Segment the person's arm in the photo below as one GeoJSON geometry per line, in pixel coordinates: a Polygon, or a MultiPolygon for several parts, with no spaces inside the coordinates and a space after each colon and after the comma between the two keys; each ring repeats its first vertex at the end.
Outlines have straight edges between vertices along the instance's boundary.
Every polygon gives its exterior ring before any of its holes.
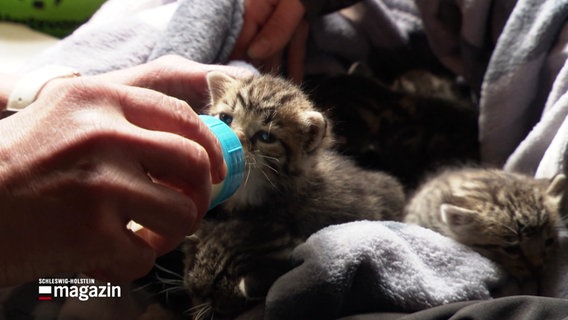
{"type": "Polygon", "coordinates": [[[209,70],[220,70],[234,75],[245,74],[245,70],[220,66],[203,65],[177,57],[165,57],[144,65],[97,76],[55,79],[48,82],[31,105],[0,122],[0,285],[12,285],[63,272],[83,272],[108,280],[132,280],[150,271],[156,257],[176,247],[184,237],[195,231],[208,208],[211,184],[220,182],[227,173],[218,141],[184,99],[199,104],[206,95],[206,75],[209,70]],[[131,219],[145,228],[135,233],[126,227],[131,219]]]}

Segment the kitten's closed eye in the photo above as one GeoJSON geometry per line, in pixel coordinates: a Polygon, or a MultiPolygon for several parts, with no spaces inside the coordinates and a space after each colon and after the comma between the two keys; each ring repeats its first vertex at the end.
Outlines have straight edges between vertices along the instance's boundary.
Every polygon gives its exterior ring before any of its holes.
{"type": "Polygon", "coordinates": [[[506,246],[502,247],[502,249],[506,254],[513,257],[517,257],[521,255],[522,253],[522,249],[518,246],[506,246]]]}
{"type": "Polygon", "coordinates": [[[508,235],[503,235],[502,240],[505,243],[509,244],[509,246],[514,246],[518,243],[519,237],[517,234],[513,233],[508,235]]]}
{"type": "Polygon", "coordinates": [[[471,168],[445,170],[425,182],[414,195],[407,207],[406,221],[418,223],[447,235],[467,245],[471,245],[481,253],[501,264],[509,274],[519,279],[533,276],[543,265],[550,250],[557,240],[558,232],[556,225],[560,217],[560,206],[566,179],[564,175],[559,175],[553,179],[537,179],[531,176],[494,169],[471,168]],[[473,228],[466,228],[468,220],[476,222],[477,226],[473,228]],[[447,204],[448,199],[458,202],[460,206],[447,204]],[[468,211],[462,207],[475,209],[468,211]]]}

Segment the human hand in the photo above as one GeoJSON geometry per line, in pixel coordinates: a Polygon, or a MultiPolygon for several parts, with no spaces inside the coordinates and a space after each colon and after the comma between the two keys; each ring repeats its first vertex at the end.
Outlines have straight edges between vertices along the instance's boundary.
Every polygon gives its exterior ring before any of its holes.
{"type": "Polygon", "coordinates": [[[288,77],[299,84],[303,78],[303,69],[306,52],[306,44],[308,33],[308,24],[303,18],[305,11],[303,4],[298,0],[245,0],[245,9],[243,26],[230,58],[250,61],[257,67],[266,72],[279,72],[285,49],[287,56],[286,64],[288,77]]]}
{"type": "Polygon", "coordinates": [[[131,280],[145,274],[153,265],[156,256],[171,250],[187,235],[195,230],[208,207],[211,183],[220,182],[226,171],[218,142],[187,103],[152,90],[125,85],[134,84],[185,95],[188,100],[199,99],[197,93],[202,81],[205,87],[206,68],[224,68],[185,63],[177,58],[166,58],[151,64],[100,76],[52,80],[44,87],[35,103],[22,111],[0,122],[0,224],[0,284],[14,284],[61,272],[87,272],[109,280],[131,280]],[[186,72],[177,85],[169,71],[172,61],[177,62],[178,74],[186,72]],[[146,227],[136,234],[125,227],[131,219],[146,227]],[[200,67],[189,73],[190,66],[200,67]]]}
{"type": "Polygon", "coordinates": [[[206,74],[211,71],[221,71],[237,78],[247,77],[253,75],[250,70],[230,66],[202,64],[174,55],[167,55],[145,64],[126,69],[115,71],[95,76],[102,81],[110,82],[152,89],[173,97],[186,101],[197,113],[202,113],[204,107],[210,103],[206,78],[206,74]]]}

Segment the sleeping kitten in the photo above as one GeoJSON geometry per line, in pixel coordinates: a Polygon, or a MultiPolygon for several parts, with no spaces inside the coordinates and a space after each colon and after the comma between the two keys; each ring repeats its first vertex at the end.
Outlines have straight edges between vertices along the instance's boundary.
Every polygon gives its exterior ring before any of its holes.
{"type": "Polygon", "coordinates": [[[444,171],[421,186],[405,208],[405,222],[418,224],[441,233],[471,247],[480,253],[500,264],[512,276],[521,280],[534,275],[542,268],[548,253],[557,240],[560,220],[559,205],[565,189],[566,179],[561,173],[552,179],[537,179],[527,176],[495,169],[463,169],[444,171]]]}
{"type": "Polygon", "coordinates": [[[198,232],[186,240],[186,285],[194,306],[207,316],[211,314],[232,316],[240,313],[263,298],[274,280],[291,268],[289,260],[291,251],[311,234],[326,226],[356,220],[369,219],[401,220],[404,198],[402,186],[392,176],[379,172],[360,169],[348,159],[337,154],[332,149],[331,124],[327,118],[313,106],[299,88],[282,79],[266,75],[237,80],[217,71],[207,75],[211,97],[210,113],[228,124],[240,138],[246,157],[245,178],[239,190],[226,202],[210,211],[198,232]]]}

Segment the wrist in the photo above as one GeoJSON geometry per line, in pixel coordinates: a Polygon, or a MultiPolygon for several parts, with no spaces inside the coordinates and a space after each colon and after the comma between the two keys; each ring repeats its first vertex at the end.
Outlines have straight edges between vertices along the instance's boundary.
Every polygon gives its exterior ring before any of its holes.
{"type": "MultiPolygon", "coordinates": [[[[8,87],[2,90],[10,90],[6,102],[1,105],[6,106],[4,110],[13,111],[19,111],[26,107],[35,101],[40,92],[47,83],[52,80],[57,78],[76,77],[80,75],[79,72],[72,68],[54,65],[49,65],[33,71],[22,76],[12,87],[8,87]]],[[[5,93],[1,95],[5,100],[5,93]]]]}
{"type": "Polygon", "coordinates": [[[9,97],[14,88],[20,79],[20,76],[16,75],[0,74],[0,111],[3,111],[7,106],[9,97]]]}

